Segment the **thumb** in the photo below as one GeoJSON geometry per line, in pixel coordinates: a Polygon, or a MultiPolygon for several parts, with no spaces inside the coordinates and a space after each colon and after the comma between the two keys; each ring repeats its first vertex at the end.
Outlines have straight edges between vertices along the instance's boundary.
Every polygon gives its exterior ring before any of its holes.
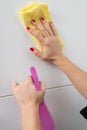
{"type": "Polygon", "coordinates": [[[30,51],[32,51],[36,56],[41,58],[41,52],[37,49],[33,47],[32,48],[31,46],[30,51]]]}
{"type": "Polygon", "coordinates": [[[44,93],[44,95],[46,90],[45,87],[45,83],[40,81],[41,91],[45,92],[44,93]]]}

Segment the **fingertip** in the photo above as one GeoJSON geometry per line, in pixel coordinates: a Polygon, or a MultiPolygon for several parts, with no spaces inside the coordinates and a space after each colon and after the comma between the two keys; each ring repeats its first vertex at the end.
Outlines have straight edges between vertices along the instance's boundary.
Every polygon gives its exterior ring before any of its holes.
{"type": "Polygon", "coordinates": [[[51,21],[48,23],[53,24],[53,22],[51,21]]]}
{"type": "Polygon", "coordinates": [[[41,58],[41,52],[37,49],[33,47],[30,47],[29,49],[32,53],[33,51],[34,56],[35,54],[36,56],[41,58]]]}
{"type": "Polygon", "coordinates": [[[43,21],[46,19],[43,17],[41,17],[40,20],[43,21]]]}
{"type": "Polygon", "coordinates": [[[29,82],[33,84],[33,81],[32,76],[28,76],[27,78],[29,81],[29,82]]]}
{"type": "Polygon", "coordinates": [[[45,83],[44,82],[40,82],[41,88],[45,93],[45,83]]]}
{"type": "Polygon", "coordinates": [[[32,19],[31,23],[36,23],[36,20],[34,19],[32,19]]]}
{"type": "Polygon", "coordinates": [[[42,82],[40,82],[42,86],[45,86],[45,84],[42,80],[42,82]]]}
{"type": "Polygon", "coordinates": [[[35,50],[33,49],[35,48],[31,47],[28,49],[32,52],[35,50]]]}
{"type": "Polygon", "coordinates": [[[31,28],[28,26],[25,28],[29,31],[31,28]]]}
{"type": "Polygon", "coordinates": [[[13,89],[17,87],[19,84],[15,82],[14,83],[13,81],[12,86],[13,89]]]}

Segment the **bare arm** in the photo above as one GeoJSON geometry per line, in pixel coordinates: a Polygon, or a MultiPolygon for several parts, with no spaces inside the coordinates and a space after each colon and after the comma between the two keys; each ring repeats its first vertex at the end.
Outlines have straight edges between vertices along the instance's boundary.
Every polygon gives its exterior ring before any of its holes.
{"type": "Polygon", "coordinates": [[[42,100],[43,100],[45,92],[44,84],[41,81],[41,91],[38,91],[36,90],[32,80],[31,77],[28,77],[26,80],[19,84],[17,83],[13,83],[13,85],[12,86],[14,95],[20,106],[22,118],[22,130],[41,130],[39,115],[39,105],[42,100]]]}
{"type": "Polygon", "coordinates": [[[38,114],[39,110],[38,112],[38,106],[31,106],[31,107],[27,105],[26,107],[22,108],[22,130],[41,130],[40,122],[39,117],[39,112],[38,114]]]}
{"type": "Polygon", "coordinates": [[[87,73],[85,72],[73,63],[66,57],[61,57],[61,64],[59,64],[58,60],[56,64],[65,74],[66,74],[73,84],[78,91],[87,99],[87,73]]]}
{"type": "Polygon", "coordinates": [[[86,73],[81,69],[70,61],[63,53],[62,51],[60,42],[58,38],[58,34],[56,29],[55,28],[53,24],[53,22],[49,22],[49,24],[45,19],[45,18],[42,20],[41,21],[43,25],[41,25],[36,21],[37,22],[32,22],[32,24],[34,24],[39,31],[38,33],[37,31],[30,28],[29,29],[28,31],[40,41],[42,48],[42,52],[41,52],[35,48],[30,48],[31,52],[32,50],[34,54],[39,57],[43,60],[49,61],[55,65],[63,71],[69,78],[78,91],[86,98],[87,98],[87,73],[86,73]]]}

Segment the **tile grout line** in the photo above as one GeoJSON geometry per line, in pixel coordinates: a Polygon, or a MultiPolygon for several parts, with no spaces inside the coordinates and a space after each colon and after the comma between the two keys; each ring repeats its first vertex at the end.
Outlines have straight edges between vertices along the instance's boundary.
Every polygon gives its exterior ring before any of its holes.
{"type": "MultiPolygon", "coordinates": [[[[47,90],[47,91],[55,89],[63,88],[68,87],[73,85],[71,84],[67,84],[69,85],[64,85],[53,87],[45,89],[47,90]]],[[[0,96],[0,99],[5,98],[12,97],[14,95],[12,94],[7,94],[9,95],[4,95],[0,96]]]]}
{"type": "Polygon", "coordinates": [[[68,84],[68,85],[57,86],[55,87],[48,88],[45,90],[49,90],[62,88],[72,86],[72,84],[68,84]]]}
{"type": "Polygon", "coordinates": [[[4,95],[0,96],[0,100],[2,98],[11,97],[14,95],[12,94],[7,94],[9,95],[4,95]]]}

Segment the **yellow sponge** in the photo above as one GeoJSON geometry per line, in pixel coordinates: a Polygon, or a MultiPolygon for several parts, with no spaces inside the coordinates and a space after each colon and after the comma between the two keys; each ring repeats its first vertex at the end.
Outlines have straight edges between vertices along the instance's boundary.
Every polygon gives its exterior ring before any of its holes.
{"type": "MultiPolygon", "coordinates": [[[[41,17],[45,17],[45,18],[48,22],[51,21],[52,21],[48,8],[48,5],[46,4],[35,2],[30,2],[30,4],[26,6],[22,9],[19,11],[19,14],[21,21],[25,28],[28,26],[31,28],[36,29],[34,25],[31,23],[32,19],[34,19],[39,22],[41,23],[40,20],[41,17]]],[[[39,50],[41,51],[42,49],[40,42],[33,36],[31,34],[32,37],[36,42],[39,50]]],[[[62,48],[63,46],[63,44],[61,39],[58,35],[58,37],[61,42],[62,48]]]]}

